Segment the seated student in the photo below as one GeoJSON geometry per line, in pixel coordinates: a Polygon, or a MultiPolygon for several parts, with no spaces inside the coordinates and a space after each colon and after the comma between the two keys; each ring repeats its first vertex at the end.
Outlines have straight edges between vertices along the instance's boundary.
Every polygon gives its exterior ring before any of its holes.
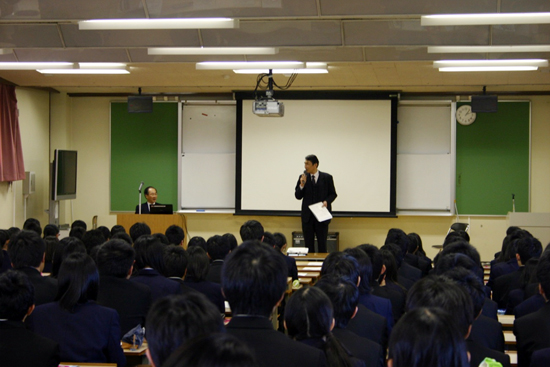
{"type": "Polygon", "coordinates": [[[153,302],[162,297],[173,294],[177,294],[181,292],[179,283],[162,275],[164,272],[164,252],[165,246],[155,237],[151,235],[141,235],[134,244],[134,249],[136,253],[135,269],[134,276],[130,277],[130,281],[136,282],[147,285],[150,288],[153,302]]]}
{"type": "Polygon", "coordinates": [[[274,241],[273,246],[277,251],[284,255],[284,259],[285,259],[289,271],[288,276],[292,278],[293,281],[298,279],[298,271],[295,259],[287,255],[283,254],[287,247],[287,241],[285,236],[281,232],[277,232],[273,234],[273,239],[274,241]]]}
{"type": "Polygon", "coordinates": [[[181,293],[196,292],[195,290],[185,285],[184,279],[187,273],[187,271],[189,256],[187,252],[183,247],[174,245],[170,245],[165,247],[164,252],[164,257],[165,267],[164,276],[179,283],[181,289],[181,293]]]}
{"type": "Polygon", "coordinates": [[[103,236],[105,241],[107,241],[110,239],[111,235],[110,229],[108,227],[104,226],[100,226],[96,229],[99,230],[102,234],[103,236]]]}
{"type": "Polygon", "coordinates": [[[160,233],[153,233],[152,235],[159,240],[162,244],[166,246],[170,245],[170,242],[168,238],[164,234],[160,233]]]}
{"type": "Polygon", "coordinates": [[[98,305],[94,302],[97,298],[99,283],[99,275],[94,262],[90,256],[80,253],[76,253],[67,257],[62,263],[58,278],[59,288],[56,301],[36,307],[35,311],[31,317],[33,321],[34,331],[38,334],[51,339],[59,343],[61,360],[71,362],[86,362],[117,363],[119,367],[126,365],[126,359],[120,345],[121,335],[118,315],[115,310],[98,305]]]}
{"type": "Polygon", "coordinates": [[[506,307],[506,314],[514,314],[515,307],[517,306],[528,298],[538,293],[538,279],[536,279],[536,268],[538,264],[538,257],[529,259],[525,265],[525,269],[521,275],[518,282],[518,288],[510,290],[506,307]]]}
{"type": "Polygon", "coordinates": [[[233,315],[226,328],[228,333],[243,341],[252,350],[259,365],[263,367],[295,367],[326,366],[326,359],[323,352],[317,349],[292,340],[274,329],[270,317],[275,309],[284,297],[287,287],[287,272],[285,260],[272,247],[257,241],[246,241],[236,248],[226,259],[222,273],[223,291],[230,305],[233,315]]]}
{"type": "Polygon", "coordinates": [[[131,238],[127,233],[123,232],[117,232],[111,236],[111,239],[119,239],[124,241],[130,245],[133,245],[133,242],[131,238]]]}
{"type": "Polygon", "coordinates": [[[385,358],[384,349],[379,344],[366,338],[361,337],[355,333],[347,329],[348,322],[356,315],[359,295],[359,292],[355,284],[344,278],[340,278],[335,275],[328,275],[322,277],[314,286],[323,291],[331,301],[334,312],[335,326],[332,332],[338,341],[355,357],[364,361],[366,366],[376,366],[383,367],[385,358]]]}
{"type": "MultiPolygon", "coordinates": [[[[347,329],[363,337],[371,340],[385,348],[387,344],[388,336],[387,322],[386,318],[378,314],[374,311],[368,308],[365,304],[359,303],[358,310],[356,316],[346,323],[347,329]]],[[[355,258],[343,252],[332,252],[327,257],[323,263],[321,270],[321,277],[330,276],[335,276],[339,278],[345,279],[358,286],[361,280],[359,274],[359,266],[355,258]]]]}
{"type": "Polygon", "coordinates": [[[470,363],[470,367],[476,367],[480,365],[485,358],[492,358],[501,363],[503,367],[510,367],[510,359],[508,355],[485,347],[468,339],[474,318],[474,307],[470,294],[463,288],[452,280],[442,276],[433,275],[422,279],[413,286],[408,294],[407,305],[408,311],[423,307],[440,308],[446,312],[452,317],[453,321],[450,325],[454,325],[466,341],[466,347],[471,356],[470,363]]]}
{"type": "Polygon", "coordinates": [[[225,300],[221,289],[221,285],[217,283],[211,282],[206,279],[209,269],[209,260],[207,255],[203,249],[197,246],[195,246],[188,249],[189,260],[187,268],[187,273],[184,280],[184,285],[193,289],[205,295],[218,309],[220,313],[225,313],[225,300]]]}
{"type": "Polygon", "coordinates": [[[530,367],[546,367],[550,365],[550,348],[545,348],[533,352],[531,359],[531,362],[530,367]]]}
{"type": "Polygon", "coordinates": [[[342,346],[332,333],[335,321],[333,315],[333,310],[331,302],[327,295],[319,289],[314,287],[306,287],[294,292],[287,304],[284,315],[284,325],[290,337],[305,344],[321,349],[325,353],[327,360],[327,366],[331,367],[352,366],[357,367],[366,365],[363,361],[353,357],[342,346]]]}
{"type": "Polygon", "coordinates": [[[151,232],[152,233],[150,228],[146,223],[142,222],[137,222],[130,227],[129,234],[131,238],[133,243],[135,243],[138,238],[143,235],[151,235],[151,232]]]}
{"type": "Polygon", "coordinates": [[[503,240],[501,250],[493,261],[491,261],[490,275],[487,284],[488,287],[493,288],[495,280],[499,277],[516,271],[519,267],[516,257],[516,253],[517,249],[513,243],[518,239],[530,236],[529,232],[522,230],[517,227],[509,227],[505,237],[503,240]]]}
{"type": "Polygon", "coordinates": [[[43,237],[44,239],[49,236],[53,236],[57,238],[59,238],[59,234],[60,234],[58,226],[53,224],[47,224],[44,228],[43,233],[43,237]]]}
{"type": "Polygon", "coordinates": [[[188,250],[192,247],[196,246],[201,247],[206,253],[207,249],[206,245],[206,241],[203,237],[199,236],[194,236],[189,240],[187,248],[188,250]]]}
{"type": "Polygon", "coordinates": [[[74,237],[80,239],[81,241],[83,237],[86,232],[86,230],[82,227],[77,226],[77,227],[72,228],[69,233],[69,237],[74,237]]]}
{"type": "Polygon", "coordinates": [[[242,341],[231,335],[220,333],[214,333],[193,339],[185,343],[173,353],[162,367],[204,367],[208,366],[225,367],[258,367],[252,352],[242,341]]]}
{"type": "Polygon", "coordinates": [[[71,225],[71,230],[75,228],[83,228],[85,232],[87,229],[87,225],[84,221],[80,220],[75,220],[71,225]]]}
{"type": "Polygon", "coordinates": [[[406,313],[395,326],[389,342],[388,367],[423,367],[427,366],[442,367],[469,367],[468,355],[463,337],[457,328],[451,326],[454,322],[452,317],[446,312],[439,308],[429,308],[419,307],[406,313]]]}
{"type": "Polygon", "coordinates": [[[96,262],[100,277],[100,285],[97,300],[97,304],[114,309],[119,313],[120,321],[121,335],[126,334],[130,330],[139,324],[145,326],[145,317],[149,309],[152,302],[151,290],[148,286],[135,282],[131,282],[129,279],[132,272],[135,256],[135,250],[128,244],[124,241],[115,239],[107,242],[100,247],[96,255],[96,262]]]}
{"type": "Polygon", "coordinates": [[[529,367],[532,353],[540,349],[550,348],[550,338],[547,336],[550,335],[550,304],[548,301],[550,293],[550,251],[546,250],[540,257],[536,275],[540,282],[539,287],[540,293],[544,298],[546,302],[544,306],[537,311],[515,319],[513,329],[516,339],[518,354],[518,367],[529,367]]]}
{"type": "Polygon", "coordinates": [[[45,254],[45,245],[43,240],[36,232],[32,231],[23,230],[13,237],[8,248],[8,252],[14,269],[26,274],[33,285],[35,289],[35,304],[40,305],[46,303],[51,302],[55,299],[57,292],[57,281],[50,277],[43,277],[41,273],[44,266],[45,254]]]}
{"type": "Polygon", "coordinates": [[[526,315],[537,311],[541,308],[546,304],[546,300],[544,298],[540,293],[536,295],[532,296],[524,301],[514,308],[515,319],[519,318],[526,315]]]}
{"type": "MultiPolygon", "coordinates": [[[[165,366],[165,362],[172,353],[186,341],[199,336],[222,331],[223,327],[223,320],[218,311],[203,295],[197,292],[193,292],[182,295],[173,295],[159,299],[152,306],[147,316],[146,326],[148,346],[146,353],[150,362],[153,367],[165,366]]],[[[215,352],[209,349],[209,353],[215,352]]]]}
{"type": "Polygon", "coordinates": [[[221,272],[223,265],[225,257],[230,253],[230,245],[228,240],[222,236],[216,235],[209,238],[207,242],[207,254],[211,261],[208,273],[206,279],[207,280],[214,283],[221,284],[221,272]]]}
{"type": "MultiPolygon", "coordinates": [[[[406,235],[409,239],[409,245],[408,254],[415,255],[418,259],[418,267],[422,272],[422,276],[427,276],[432,268],[432,260],[426,256],[422,246],[422,241],[420,237],[417,233],[410,233],[406,235]]],[[[409,263],[412,265],[412,262],[409,263]]]]}
{"type": "Polygon", "coordinates": [[[170,244],[178,246],[184,246],[185,234],[183,230],[180,226],[176,225],[171,225],[166,229],[165,234],[168,239],[170,244]]]}
{"type": "Polygon", "coordinates": [[[37,219],[33,218],[30,218],[26,219],[23,226],[23,230],[32,231],[36,233],[39,237],[42,236],[42,228],[40,223],[37,219]]]}
{"type": "Polygon", "coordinates": [[[240,229],[240,234],[242,241],[255,240],[263,241],[264,229],[260,222],[253,220],[249,220],[242,225],[240,229]]]}
{"type": "Polygon", "coordinates": [[[11,269],[0,276],[0,367],[24,367],[33,366],[56,367],[60,364],[59,344],[50,339],[38,335],[26,329],[23,322],[34,310],[34,294],[33,287],[26,275],[11,269]]]}
{"type": "Polygon", "coordinates": [[[59,241],[57,237],[55,236],[47,236],[43,238],[45,245],[45,258],[43,272],[46,273],[51,273],[52,268],[53,264],[53,257],[56,250],[59,245],[59,241]]]}
{"type": "MultiPolygon", "coordinates": [[[[395,284],[397,284],[405,289],[406,291],[411,288],[415,281],[399,273],[399,270],[402,266],[403,260],[403,256],[402,251],[399,246],[392,243],[386,243],[381,249],[383,256],[384,260],[384,264],[386,267],[386,274],[387,272],[386,280],[390,280],[390,283],[386,282],[386,285],[390,285],[393,289],[395,284]],[[388,263],[388,253],[390,253],[393,259],[391,263],[388,263]],[[395,277],[393,274],[395,271],[395,277]]],[[[420,272],[420,278],[421,276],[421,270],[420,272]]],[[[418,270],[420,269],[412,268],[418,270]]]]}
{"type": "Polygon", "coordinates": [[[94,248],[101,245],[102,244],[106,241],[106,239],[103,234],[99,229],[93,229],[89,231],[88,231],[83,235],[82,240],[85,246],[88,253],[89,254],[91,254],[94,248]]]}
{"type": "Polygon", "coordinates": [[[233,251],[238,245],[237,239],[236,238],[233,234],[229,233],[226,233],[222,236],[225,238],[229,241],[230,247],[230,251],[233,251]]]}
{"type": "Polygon", "coordinates": [[[111,240],[113,236],[118,233],[126,233],[124,226],[120,225],[115,225],[111,228],[109,237],[111,240]]]}
{"type": "Polygon", "coordinates": [[[422,276],[422,271],[417,267],[418,263],[418,258],[412,254],[408,253],[409,247],[409,239],[404,231],[400,229],[393,228],[388,231],[387,236],[385,240],[385,244],[393,243],[401,249],[402,254],[400,259],[396,259],[398,264],[398,276],[411,280],[413,283],[419,280],[422,276]],[[412,266],[410,263],[416,264],[412,266]]]}
{"type": "Polygon", "coordinates": [[[7,252],[7,244],[9,240],[10,236],[9,232],[6,230],[0,230],[0,274],[12,268],[11,265],[11,261],[7,252]]]}
{"type": "Polygon", "coordinates": [[[52,263],[52,268],[50,276],[54,278],[58,278],[57,277],[61,264],[65,258],[74,253],[87,253],[86,249],[84,245],[81,240],[75,237],[64,237],[60,242],[53,256],[52,263]]]}

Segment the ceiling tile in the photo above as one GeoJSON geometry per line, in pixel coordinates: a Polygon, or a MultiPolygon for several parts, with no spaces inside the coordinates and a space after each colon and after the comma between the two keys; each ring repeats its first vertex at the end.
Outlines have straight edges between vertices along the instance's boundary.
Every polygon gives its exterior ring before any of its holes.
{"type": "Polygon", "coordinates": [[[0,24],[0,47],[5,48],[47,47],[63,47],[56,25],[52,25],[14,24],[0,24]]]}
{"type": "Polygon", "coordinates": [[[363,61],[363,52],[361,47],[283,47],[279,49],[279,53],[274,55],[269,55],[259,56],[253,55],[246,57],[250,61],[258,61],[271,60],[275,61],[282,60],[289,60],[308,61],[312,62],[316,61],[321,62],[358,62],[363,61]]]}
{"type": "Polygon", "coordinates": [[[501,12],[550,12],[550,1],[546,0],[501,0],[501,12]]]}
{"type": "Polygon", "coordinates": [[[128,50],[132,62],[144,62],[151,63],[155,62],[174,63],[178,62],[189,63],[195,63],[205,61],[246,61],[245,55],[229,55],[225,56],[217,55],[207,55],[203,56],[199,55],[192,55],[188,56],[184,55],[148,55],[146,48],[132,48],[128,50]]]}
{"type": "Polygon", "coordinates": [[[44,48],[37,48],[35,49],[16,49],[15,52],[19,61],[32,62],[36,62],[40,61],[47,62],[53,61],[80,62],[129,62],[128,57],[125,49],[87,49],[77,49],[73,48],[69,49],[60,49],[52,48],[48,49],[44,48]]]}
{"type": "Polygon", "coordinates": [[[493,44],[497,45],[524,44],[534,45],[541,44],[550,44],[550,24],[537,24],[533,25],[505,25],[493,26],[493,32],[492,34],[493,44]]]}

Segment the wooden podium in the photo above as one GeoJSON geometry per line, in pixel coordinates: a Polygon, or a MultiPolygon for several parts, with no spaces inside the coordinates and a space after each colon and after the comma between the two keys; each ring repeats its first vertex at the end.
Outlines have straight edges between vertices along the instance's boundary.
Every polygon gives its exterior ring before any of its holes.
{"type": "Polygon", "coordinates": [[[117,224],[123,226],[128,233],[131,226],[138,222],[145,222],[151,229],[152,233],[160,233],[164,234],[167,228],[172,225],[177,225],[184,229],[184,233],[187,233],[186,224],[186,219],[184,214],[117,214],[117,224]]]}

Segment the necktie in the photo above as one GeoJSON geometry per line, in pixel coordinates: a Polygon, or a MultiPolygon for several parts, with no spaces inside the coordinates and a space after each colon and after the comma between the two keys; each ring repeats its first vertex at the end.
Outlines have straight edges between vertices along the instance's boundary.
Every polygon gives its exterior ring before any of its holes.
{"type": "Polygon", "coordinates": [[[311,179],[314,186],[316,182],[315,181],[315,176],[313,175],[312,174],[311,179]]]}

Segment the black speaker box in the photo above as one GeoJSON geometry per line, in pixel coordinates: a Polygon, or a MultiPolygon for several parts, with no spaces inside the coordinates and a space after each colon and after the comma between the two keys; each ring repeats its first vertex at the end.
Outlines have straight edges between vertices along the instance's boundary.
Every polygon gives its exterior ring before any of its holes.
{"type": "Polygon", "coordinates": [[[128,96],[127,104],[128,108],[128,113],[153,113],[153,100],[152,96],[128,96]]]}
{"type": "Polygon", "coordinates": [[[471,106],[472,112],[479,113],[492,113],[497,112],[498,108],[498,99],[497,95],[479,95],[477,96],[472,96],[471,101],[471,106]]]}

